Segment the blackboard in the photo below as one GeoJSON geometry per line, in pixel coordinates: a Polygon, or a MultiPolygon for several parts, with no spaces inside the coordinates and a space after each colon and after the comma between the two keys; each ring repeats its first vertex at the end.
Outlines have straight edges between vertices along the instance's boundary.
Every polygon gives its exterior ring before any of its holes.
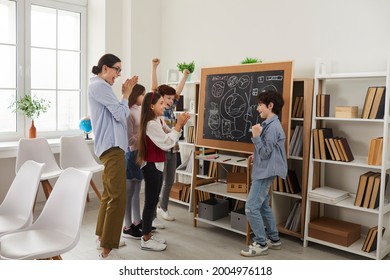
{"type": "Polygon", "coordinates": [[[279,117],[287,137],[289,130],[290,102],[292,87],[292,71],[293,61],[288,62],[264,63],[230,66],[202,68],[199,101],[199,118],[197,132],[196,145],[213,148],[250,153],[253,152],[253,147],[250,129],[254,124],[262,122],[257,111],[257,94],[263,90],[268,89],[272,89],[282,94],[285,104],[279,117]]]}

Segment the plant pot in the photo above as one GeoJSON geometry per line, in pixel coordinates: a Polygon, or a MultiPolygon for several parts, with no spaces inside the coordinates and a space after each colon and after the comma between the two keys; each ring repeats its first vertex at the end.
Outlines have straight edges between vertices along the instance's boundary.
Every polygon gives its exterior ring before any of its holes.
{"type": "Polygon", "coordinates": [[[34,122],[32,119],[31,126],[29,129],[29,138],[36,138],[36,127],[34,126],[34,122]]]}

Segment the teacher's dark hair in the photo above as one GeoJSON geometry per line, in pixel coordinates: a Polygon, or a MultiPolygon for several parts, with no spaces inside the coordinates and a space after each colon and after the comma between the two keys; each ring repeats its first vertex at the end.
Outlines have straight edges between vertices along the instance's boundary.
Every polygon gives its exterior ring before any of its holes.
{"type": "Polygon", "coordinates": [[[103,71],[102,70],[102,69],[104,65],[111,67],[116,63],[121,61],[118,57],[112,54],[105,54],[99,59],[98,64],[97,66],[93,66],[92,69],[92,73],[96,75],[103,71]]]}

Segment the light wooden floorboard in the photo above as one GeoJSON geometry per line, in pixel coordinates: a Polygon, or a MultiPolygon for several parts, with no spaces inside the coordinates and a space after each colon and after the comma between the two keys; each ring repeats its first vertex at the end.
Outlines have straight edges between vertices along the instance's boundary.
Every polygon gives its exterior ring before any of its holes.
{"type": "MultiPolygon", "coordinates": [[[[140,240],[126,239],[126,246],[119,248],[116,252],[126,259],[133,260],[243,260],[248,258],[240,256],[240,250],[246,247],[245,242],[245,236],[209,225],[204,223],[198,222],[198,227],[193,227],[193,213],[189,212],[187,207],[170,201],[169,207],[169,211],[176,217],[176,221],[165,221],[161,219],[167,228],[156,231],[156,234],[166,239],[168,245],[167,250],[160,252],[145,251],[140,249],[140,240]]],[[[276,260],[364,260],[367,258],[310,242],[308,247],[302,247],[303,242],[299,239],[281,234],[282,246],[282,250],[270,250],[268,255],[256,257],[257,259],[276,260]]],[[[99,201],[91,194],[91,201],[86,206],[81,232],[80,240],[77,246],[69,252],[62,255],[63,260],[97,260],[99,252],[96,248],[95,241],[95,227],[99,205],[99,201]]],[[[37,205],[37,214],[44,205],[37,205]]],[[[386,259],[390,259],[388,255],[386,259]]]]}

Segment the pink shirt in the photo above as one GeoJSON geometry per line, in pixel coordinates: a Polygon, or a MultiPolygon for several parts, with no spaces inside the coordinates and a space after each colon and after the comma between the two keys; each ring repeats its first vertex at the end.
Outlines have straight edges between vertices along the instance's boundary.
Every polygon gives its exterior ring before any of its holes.
{"type": "Polygon", "coordinates": [[[130,114],[127,120],[128,136],[128,145],[131,151],[137,150],[137,140],[138,136],[137,135],[140,122],[141,110],[141,106],[134,104],[130,109],[130,114]]]}

